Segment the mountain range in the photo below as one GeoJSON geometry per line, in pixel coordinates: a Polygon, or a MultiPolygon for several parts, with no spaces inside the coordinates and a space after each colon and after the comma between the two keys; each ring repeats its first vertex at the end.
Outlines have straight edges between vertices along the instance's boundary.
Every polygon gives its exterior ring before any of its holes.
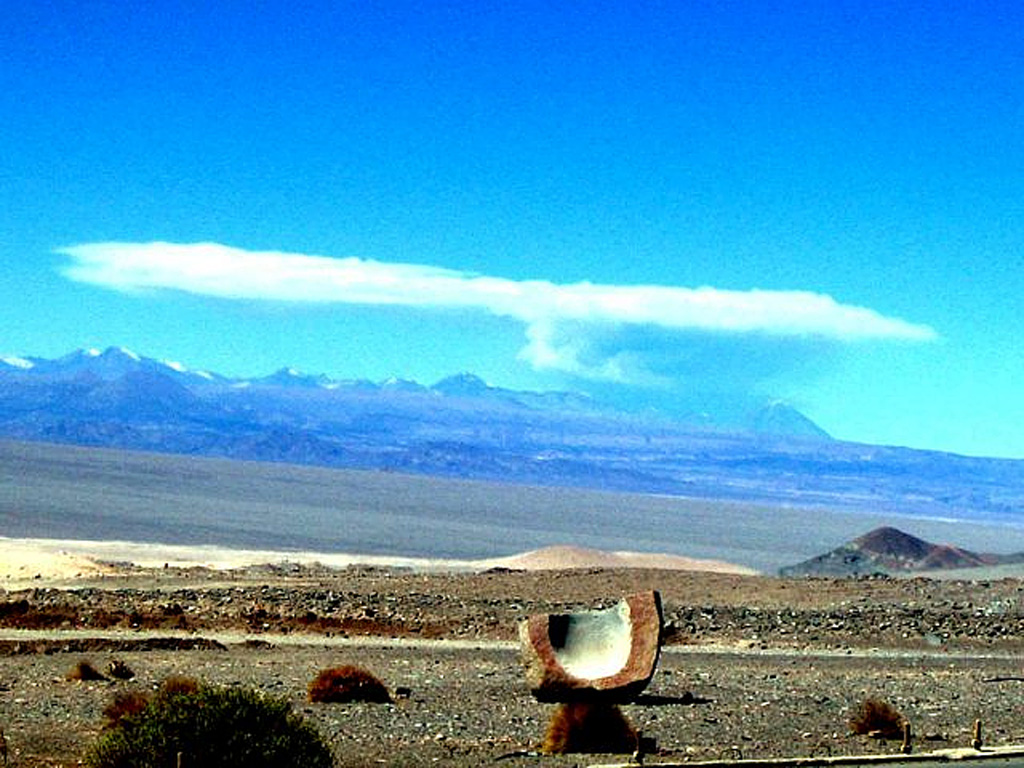
{"type": "MultiPolygon", "coordinates": [[[[288,366],[264,376],[232,378],[204,370],[192,370],[177,362],[145,357],[123,347],[110,347],[105,350],[79,349],[57,359],[30,357],[0,357],[0,375],[11,374],[10,378],[23,382],[55,383],[77,380],[81,383],[122,382],[121,389],[134,383],[141,390],[151,387],[161,388],[160,381],[165,379],[208,399],[224,390],[256,390],[288,400],[290,390],[319,390],[321,394],[329,392],[337,405],[351,406],[351,397],[376,393],[376,404],[386,410],[393,410],[399,405],[392,396],[404,393],[411,400],[421,399],[433,406],[466,408],[467,401],[494,406],[519,407],[536,410],[559,409],[625,416],[613,409],[600,406],[587,396],[579,393],[517,391],[490,386],[477,376],[466,372],[453,375],[428,386],[414,381],[392,378],[377,382],[361,379],[334,380],[323,374],[306,374],[288,366]]],[[[771,401],[741,414],[738,420],[730,414],[729,430],[795,436],[829,438],[828,434],[799,411],[779,401],[771,401]]],[[[692,428],[726,429],[723,415],[699,413],[683,420],[692,428]]],[[[166,396],[170,391],[165,383],[161,392],[166,396]]]]}
{"type": "Polygon", "coordinates": [[[405,380],[338,380],[285,368],[260,378],[230,377],[112,347],[105,350],[79,350],[56,359],[0,357],[0,437],[250,460],[415,473],[513,483],[637,492],[1010,523],[1020,520],[1024,505],[1024,463],[836,441],[800,412],[782,402],[766,403],[739,422],[703,413],[687,418],[621,411],[579,393],[518,391],[490,386],[467,372],[427,385],[405,380]]]}

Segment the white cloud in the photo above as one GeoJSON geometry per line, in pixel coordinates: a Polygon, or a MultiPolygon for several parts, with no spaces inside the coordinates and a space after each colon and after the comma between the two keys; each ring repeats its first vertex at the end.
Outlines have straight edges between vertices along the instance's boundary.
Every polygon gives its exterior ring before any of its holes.
{"type": "Polygon", "coordinates": [[[213,243],[181,244],[155,242],[147,243],[87,243],[57,250],[72,261],[63,271],[71,279],[124,291],[167,289],[230,299],[474,309],[521,321],[526,325],[527,344],[521,356],[538,368],[549,368],[587,377],[623,381],[648,375],[636,361],[637,350],[622,350],[588,359],[587,335],[592,329],[631,327],[686,334],[703,333],[848,342],[862,340],[931,340],[937,336],[930,327],[883,315],[871,309],[839,303],[829,296],[805,291],[729,290],[649,285],[558,284],[542,280],[517,281],[422,265],[277,252],[253,252],[213,243]],[[563,332],[570,325],[575,334],[563,332]]]}

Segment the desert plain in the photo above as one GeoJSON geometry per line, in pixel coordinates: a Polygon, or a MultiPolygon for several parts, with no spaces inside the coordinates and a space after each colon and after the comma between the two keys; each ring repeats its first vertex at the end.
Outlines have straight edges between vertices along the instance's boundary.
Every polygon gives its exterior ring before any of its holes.
{"type": "Polygon", "coordinates": [[[1023,582],[1016,579],[966,580],[912,578],[784,579],[730,570],[725,564],[650,560],[563,548],[501,563],[382,563],[248,562],[205,552],[191,560],[164,552],[140,553],[136,563],[34,542],[3,541],[5,571],[0,573],[0,717],[10,766],[77,766],[104,726],[104,709],[119,690],[151,690],[169,675],[184,675],[223,686],[248,686],[285,698],[329,740],[339,766],[507,765],[530,766],[595,765],[626,761],[629,755],[545,754],[540,750],[554,705],[537,703],[527,690],[519,658],[516,624],[530,614],[602,608],[635,591],[658,589],[664,605],[664,643],[657,671],[644,695],[621,709],[632,724],[655,743],[645,764],[802,756],[874,754],[899,750],[899,742],[851,733],[849,719],[863,700],[886,700],[911,722],[914,752],[969,746],[980,720],[985,747],[1024,743],[1023,582]],[[322,668],[358,664],[378,677],[394,695],[391,703],[320,704],[307,700],[307,685],[322,668]],[[103,671],[117,659],[135,674],[130,680],[70,681],[66,673],[82,660],[103,671]]]}

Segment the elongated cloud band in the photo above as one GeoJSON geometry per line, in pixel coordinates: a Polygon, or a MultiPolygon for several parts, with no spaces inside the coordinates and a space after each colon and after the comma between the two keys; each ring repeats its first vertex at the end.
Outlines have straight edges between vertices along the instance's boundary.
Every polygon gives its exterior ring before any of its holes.
{"type": "Polygon", "coordinates": [[[553,368],[595,378],[626,380],[640,371],[628,358],[603,356],[602,360],[587,360],[586,339],[591,330],[630,327],[685,333],[757,334],[772,337],[812,338],[835,342],[866,340],[931,340],[937,335],[930,327],[888,317],[868,308],[840,304],[829,296],[806,291],[728,290],[650,285],[559,284],[540,280],[517,281],[422,265],[277,252],[253,252],[213,243],[109,243],[80,244],[57,250],[72,261],[62,272],[71,279],[124,291],[167,289],[222,298],[480,310],[524,322],[528,341],[522,356],[538,367],[553,368]]]}

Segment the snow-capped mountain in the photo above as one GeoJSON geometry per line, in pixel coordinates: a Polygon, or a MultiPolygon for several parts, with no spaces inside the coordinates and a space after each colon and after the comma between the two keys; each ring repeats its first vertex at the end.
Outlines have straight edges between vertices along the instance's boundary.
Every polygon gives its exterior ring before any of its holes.
{"type": "Polygon", "coordinates": [[[629,413],[595,402],[585,395],[563,392],[524,392],[494,387],[468,372],[448,377],[431,386],[400,380],[336,380],[287,368],[262,377],[231,378],[113,347],[103,350],[79,350],[54,360],[14,355],[0,359],[0,437],[259,460],[410,472],[492,480],[839,508],[890,511],[956,518],[977,515],[1008,520],[1024,513],[1024,462],[969,458],[940,453],[846,443],[830,439],[817,425],[785,403],[768,403],[739,422],[736,412],[717,422],[715,413],[680,419],[652,413],[629,413]]]}
{"type": "Polygon", "coordinates": [[[32,360],[15,356],[5,356],[0,358],[0,370],[8,369],[23,370],[28,370],[36,366],[32,360]]]}
{"type": "MultiPolygon", "coordinates": [[[[305,373],[293,367],[284,367],[264,376],[233,378],[209,371],[192,369],[179,362],[146,357],[124,347],[111,346],[105,349],[81,349],[52,360],[35,357],[0,357],[0,373],[20,374],[28,381],[66,381],[84,377],[111,381],[132,373],[144,372],[166,377],[208,398],[229,388],[237,395],[244,392],[257,393],[266,400],[270,391],[293,390],[335,392],[338,398],[359,393],[379,396],[378,404],[388,408],[388,396],[405,396],[397,401],[407,405],[418,397],[430,397],[431,408],[440,397],[450,406],[464,410],[485,405],[505,408],[526,408],[538,411],[628,415],[602,405],[581,393],[550,391],[521,391],[492,386],[476,375],[465,372],[446,377],[431,385],[392,377],[378,383],[362,379],[333,379],[323,374],[305,373]]],[[[776,403],[764,408],[786,409],[787,422],[777,418],[766,418],[761,411],[752,411],[747,422],[736,426],[736,418],[728,422],[728,429],[748,429],[769,434],[787,434],[828,438],[827,433],[794,409],[776,403]],[[793,432],[786,432],[786,424],[794,425],[793,432]]],[[[709,415],[702,423],[703,428],[714,429],[717,423],[709,415]]],[[[289,397],[283,392],[277,392],[282,398],[289,397]]]]}
{"type": "Polygon", "coordinates": [[[114,380],[127,374],[143,371],[165,375],[185,383],[198,384],[223,378],[201,371],[193,371],[178,362],[158,360],[140,355],[124,347],[109,347],[103,350],[93,348],[77,350],[55,359],[10,357],[1,359],[8,363],[6,370],[16,369],[35,376],[52,380],[69,379],[79,376],[89,376],[104,380],[114,380]]]}
{"type": "Polygon", "coordinates": [[[122,347],[111,347],[103,351],[94,348],[76,350],[53,361],[38,360],[34,370],[41,373],[72,375],[85,372],[104,378],[114,378],[138,369],[143,359],[135,353],[122,347]]]}
{"type": "Polygon", "coordinates": [[[305,374],[292,367],[284,367],[271,374],[261,378],[251,380],[250,383],[264,386],[285,387],[298,387],[303,388],[318,387],[329,388],[333,382],[326,376],[322,374],[316,375],[305,374]]]}

